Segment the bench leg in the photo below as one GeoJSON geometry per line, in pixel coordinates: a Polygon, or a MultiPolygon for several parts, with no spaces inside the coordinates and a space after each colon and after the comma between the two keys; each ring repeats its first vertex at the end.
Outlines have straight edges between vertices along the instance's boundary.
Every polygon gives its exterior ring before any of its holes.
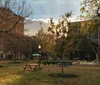
{"type": "Polygon", "coordinates": [[[26,70],[27,66],[27,64],[24,68],[24,72],[26,70]]]}

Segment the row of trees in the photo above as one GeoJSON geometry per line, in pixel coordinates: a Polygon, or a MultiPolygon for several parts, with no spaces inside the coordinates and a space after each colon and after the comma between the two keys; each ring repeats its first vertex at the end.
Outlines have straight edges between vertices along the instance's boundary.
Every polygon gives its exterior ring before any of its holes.
{"type": "Polygon", "coordinates": [[[100,9],[100,1],[98,0],[84,0],[81,4],[82,6],[80,10],[81,10],[81,18],[85,20],[79,23],[81,24],[82,22],[82,27],[81,25],[79,29],[78,27],[78,32],[74,32],[74,29],[70,29],[70,25],[71,23],[68,19],[71,15],[71,13],[68,13],[63,16],[58,20],[58,24],[56,24],[54,23],[52,17],[50,20],[50,26],[48,30],[53,36],[55,40],[54,47],[55,54],[57,54],[57,56],[61,56],[61,54],[65,54],[64,55],[69,57],[70,55],[70,53],[77,51],[83,52],[87,52],[84,54],[92,54],[89,56],[93,56],[92,57],[96,55],[96,59],[98,60],[99,59],[100,49],[99,51],[100,47],[99,45],[100,43],[99,34],[100,28],[99,30],[100,25],[99,21],[100,9]]]}
{"type": "MultiPolygon", "coordinates": [[[[99,8],[100,10],[99,3],[100,3],[99,0],[84,0],[82,4],[82,6],[81,10],[82,14],[81,16],[83,19],[83,16],[86,16],[84,18],[89,18],[88,21],[88,23],[84,21],[84,26],[79,29],[80,33],[75,33],[70,29],[67,27],[70,26],[70,21],[68,19],[71,15],[73,13],[68,13],[61,17],[58,21],[60,23],[56,24],[54,23],[52,17],[50,20],[50,26],[48,30],[51,33],[45,33],[41,27],[41,29],[38,34],[37,37],[39,38],[34,38],[37,40],[33,40],[32,44],[36,43],[35,44],[37,45],[33,48],[37,48],[39,44],[40,45],[42,46],[43,51],[52,52],[58,56],[62,54],[68,56],[70,56],[70,53],[76,51],[91,51],[95,52],[97,60],[99,57],[99,27],[98,29],[99,24],[99,20],[96,19],[99,17],[99,8]],[[98,37],[97,43],[94,42],[90,37],[94,35],[97,35],[98,37]],[[91,11],[90,9],[91,7],[91,11]],[[84,15],[84,13],[86,14],[84,15]]],[[[29,17],[32,13],[32,11],[30,5],[28,6],[25,2],[25,0],[20,3],[20,5],[17,1],[5,0],[1,0],[0,3],[1,7],[7,8],[3,10],[1,10],[0,15],[2,15],[1,18],[0,23],[1,23],[2,26],[0,26],[1,27],[0,30],[1,36],[3,32],[3,35],[7,34],[11,34],[10,32],[14,29],[15,29],[18,24],[22,21],[22,19],[29,17]],[[15,18],[13,13],[9,14],[8,11],[9,9],[14,10],[14,12],[18,15],[22,17],[15,18]],[[10,24],[11,22],[12,24],[13,25],[9,27],[8,24],[10,24]],[[2,24],[6,24],[4,25],[2,25],[2,24]],[[9,20],[9,23],[8,22],[9,20]]],[[[22,39],[18,38],[20,39],[14,39],[14,41],[13,43],[17,43],[21,40],[24,40],[21,38],[22,39]]],[[[13,39],[10,39],[8,41],[7,39],[9,45],[13,40],[13,39]]],[[[17,44],[13,44],[15,45],[14,47],[12,43],[13,48],[17,48],[18,46],[17,44]]],[[[24,42],[27,42],[27,38],[26,41],[24,42]]],[[[37,50],[32,49],[35,51],[37,50]]],[[[6,44],[5,46],[7,47],[6,44]]],[[[10,48],[12,48],[11,46],[10,48]]]]}
{"type": "MultiPolygon", "coordinates": [[[[97,52],[97,50],[98,46],[96,42],[93,42],[93,37],[92,37],[93,35],[90,36],[90,34],[87,34],[88,31],[85,32],[86,28],[85,30],[84,26],[88,27],[86,26],[90,26],[88,25],[79,26],[81,27],[76,29],[79,31],[75,32],[73,27],[72,30],[70,27],[71,23],[72,22],[68,21],[68,19],[71,15],[71,13],[67,13],[69,14],[66,14],[59,19],[59,23],[57,24],[54,23],[52,17],[50,20],[50,27],[48,28],[48,32],[50,33],[45,33],[43,29],[41,27],[41,29],[38,34],[39,44],[43,47],[41,48],[48,52],[52,52],[53,54],[53,59],[54,57],[58,57],[62,58],[60,57],[65,56],[70,59],[71,59],[71,55],[76,52],[78,54],[75,56],[79,57],[83,56],[82,60],[85,56],[86,56],[88,60],[90,56],[94,58],[90,58],[93,59],[94,59],[97,52]]],[[[89,22],[93,22],[91,21],[86,21],[82,22],[83,24],[86,23],[88,24],[89,22]]],[[[92,32],[92,34],[96,34],[96,32],[92,32]]],[[[80,23],[81,25],[81,22],[80,23]]]]}
{"type": "Polygon", "coordinates": [[[48,30],[53,36],[55,41],[54,44],[54,50],[53,48],[54,54],[55,54],[62,57],[62,74],[63,72],[63,57],[65,56],[70,56],[70,53],[77,51],[84,51],[88,53],[90,52],[95,53],[97,61],[99,58],[99,53],[100,55],[99,50],[100,48],[99,43],[100,45],[99,40],[99,18],[100,12],[99,14],[100,8],[100,1],[98,0],[84,0],[81,5],[82,5],[82,8],[80,9],[82,13],[81,18],[86,20],[81,23],[83,23],[83,27],[82,25],[78,30],[80,31],[75,33],[72,28],[71,30],[69,27],[70,25],[70,21],[68,19],[71,15],[71,13],[68,13],[63,16],[59,19],[58,24],[56,24],[54,23],[52,17],[50,20],[50,26],[48,30]],[[97,35],[97,41],[98,42],[94,41],[93,36],[96,36],[97,35]]]}

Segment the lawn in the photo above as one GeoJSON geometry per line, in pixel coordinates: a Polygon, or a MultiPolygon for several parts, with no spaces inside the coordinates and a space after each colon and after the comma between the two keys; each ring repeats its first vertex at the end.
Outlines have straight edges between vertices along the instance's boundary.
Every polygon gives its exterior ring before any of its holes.
{"type": "Polygon", "coordinates": [[[0,67],[0,85],[100,85],[100,68],[99,66],[95,67],[97,66],[74,66],[72,65],[64,68],[64,73],[65,71],[66,76],[62,78],[58,76],[51,76],[54,74],[60,73],[61,71],[61,67],[59,67],[55,65],[43,65],[43,69],[40,71],[28,72],[30,71],[23,71],[23,67],[26,62],[14,64],[12,63],[7,62],[9,61],[4,62],[0,61],[0,65],[4,66],[2,67],[0,67]]]}

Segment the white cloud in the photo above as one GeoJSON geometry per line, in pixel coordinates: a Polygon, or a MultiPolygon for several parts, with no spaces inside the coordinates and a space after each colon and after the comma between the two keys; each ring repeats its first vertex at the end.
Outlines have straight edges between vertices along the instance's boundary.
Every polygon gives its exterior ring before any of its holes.
{"type": "Polygon", "coordinates": [[[33,1],[32,5],[33,3],[34,15],[33,14],[34,18],[38,18],[37,19],[41,18],[45,18],[46,20],[46,18],[55,17],[59,17],[59,16],[64,14],[68,12],[73,12],[76,16],[80,14],[80,4],[81,0],[33,0],[33,1]]]}
{"type": "MultiPolygon", "coordinates": [[[[26,18],[31,20],[34,21],[41,21],[46,23],[50,23],[50,19],[49,18],[45,19],[34,19],[26,18]]],[[[59,22],[58,21],[57,19],[53,19],[53,20],[55,24],[59,22]]]]}

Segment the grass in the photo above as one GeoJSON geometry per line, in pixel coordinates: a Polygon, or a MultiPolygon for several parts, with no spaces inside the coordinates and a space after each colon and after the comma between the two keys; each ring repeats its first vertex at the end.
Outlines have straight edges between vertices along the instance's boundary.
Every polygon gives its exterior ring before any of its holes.
{"type": "Polygon", "coordinates": [[[63,77],[63,78],[59,76],[52,76],[52,75],[56,74],[55,75],[60,73],[61,71],[61,67],[59,67],[55,65],[43,65],[43,69],[40,71],[29,72],[27,71],[23,71],[23,67],[25,63],[29,63],[31,62],[15,63],[17,64],[10,63],[7,61],[0,61],[0,65],[3,65],[3,67],[0,67],[0,85],[100,85],[100,67],[92,66],[88,67],[90,66],[69,66],[64,68],[64,71],[66,75],[66,77],[63,77]]]}

